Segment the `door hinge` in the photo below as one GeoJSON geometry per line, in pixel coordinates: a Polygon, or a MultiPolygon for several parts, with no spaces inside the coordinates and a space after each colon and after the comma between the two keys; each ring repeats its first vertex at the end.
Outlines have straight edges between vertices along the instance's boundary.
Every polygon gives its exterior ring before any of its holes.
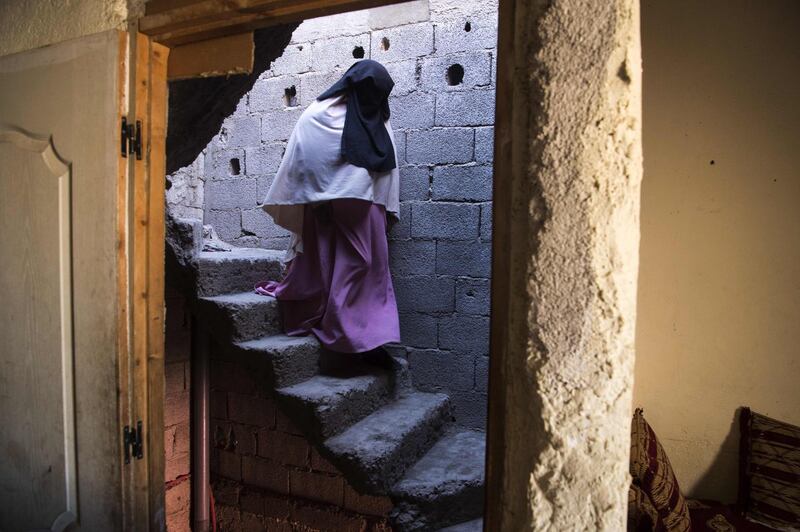
{"type": "Polygon", "coordinates": [[[142,135],[141,131],[142,127],[140,120],[136,120],[135,124],[131,123],[129,124],[126,117],[122,117],[120,135],[121,156],[126,157],[130,154],[136,154],[136,159],[141,161],[142,155],[142,135]]]}
{"type": "Polygon", "coordinates": [[[124,458],[125,465],[131,462],[131,456],[137,459],[143,459],[143,447],[142,422],[138,421],[135,430],[126,425],[123,430],[124,458]]]}

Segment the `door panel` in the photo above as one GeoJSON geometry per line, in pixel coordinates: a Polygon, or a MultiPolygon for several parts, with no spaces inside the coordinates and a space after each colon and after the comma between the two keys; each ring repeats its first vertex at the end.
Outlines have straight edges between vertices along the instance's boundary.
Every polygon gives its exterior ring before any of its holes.
{"type": "Polygon", "coordinates": [[[80,530],[119,530],[122,522],[121,435],[118,384],[119,314],[124,305],[119,294],[118,228],[120,163],[119,116],[124,87],[120,66],[126,59],[125,41],[118,32],[108,32],[0,59],[0,228],[0,399],[0,530],[59,529],[75,519],[80,530]]]}

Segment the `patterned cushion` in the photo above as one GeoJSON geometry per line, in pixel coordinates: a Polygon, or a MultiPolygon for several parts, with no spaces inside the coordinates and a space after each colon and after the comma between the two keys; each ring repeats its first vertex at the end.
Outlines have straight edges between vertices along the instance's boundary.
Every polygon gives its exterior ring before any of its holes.
{"type": "Polygon", "coordinates": [[[664,530],[664,526],[660,523],[658,513],[652,502],[646,494],[635,484],[631,484],[629,489],[628,512],[628,519],[627,528],[628,532],[650,532],[658,530],[664,530]]]}
{"type": "Polygon", "coordinates": [[[747,518],[779,530],[800,530],[800,427],[781,422],[753,412],[748,408],[743,408],[740,415],[741,443],[740,455],[741,462],[739,494],[739,501],[746,514],[747,518]]]}
{"type": "Polygon", "coordinates": [[[652,502],[657,511],[664,530],[682,532],[691,530],[691,523],[686,501],[682,495],[668,458],[652,429],[643,417],[642,409],[637,409],[633,417],[631,439],[631,452],[630,471],[635,485],[639,486],[652,502]]]}

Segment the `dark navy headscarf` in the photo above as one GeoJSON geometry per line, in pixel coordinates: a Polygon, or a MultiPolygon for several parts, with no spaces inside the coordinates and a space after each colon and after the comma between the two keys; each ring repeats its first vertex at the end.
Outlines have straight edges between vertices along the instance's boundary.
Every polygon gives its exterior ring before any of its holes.
{"type": "Polygon", "coordinates": [[[355,63],[347,71],[342,78],[316,99],[321,100],[345,93],[347,109],[341,145],[341,152],[344,159],[356,166],[370,170],[384,172],[396,167],[394,148],[385,124],[390,115],[388,97],[395,83],[384,66],[373,60],[366,59],[355,63]]]}

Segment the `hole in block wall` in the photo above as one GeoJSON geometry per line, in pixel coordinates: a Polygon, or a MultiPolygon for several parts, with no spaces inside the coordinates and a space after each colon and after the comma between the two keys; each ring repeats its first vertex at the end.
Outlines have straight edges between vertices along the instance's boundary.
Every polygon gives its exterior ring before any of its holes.
{"type": "Polygon", "coordinates": [[[293,107],[298,105],[297,96],[297,91],[295,85],[288,87],[284,90],[284,98],[286,106],[293,107]]]}
{"type": "Polygon", "coordinates": [[[449,85],[453,86],[461,84],[463,80],[464,76],[464,69],[462,65],[458,64],[454,64],[449,66],[446,73],[446,78],[449,85]]]}
{"type": "Polygon", "coordinates": [[[230,160],[230,165],[229,172],[230,170],[230,175],[240,175],[241,171],[241,167],[240,162],[238,158],[233,158],[231,159],[230,160]]]}
{"type": "Polygon", "coordinates": [[[365,54],[364,48],[361,46],[356,46],[353,50],[352,54],[354,58],[359,59],[360,59],[364,58],[365,54]]]}
{"type": "Polygon", "coordinates": [[[464,31],[466,32],[470,32],[471,30],[471,23],[468,21],[467,21],[464,26],[464,31]]]}
{"type": "Polygon", "coordinates": [[[165,188],[166,190],[170,190],[172,187],[172,182],[170,179],[166,179],[165,182],[165,188]]]}
{"type": "Polygon", "coordinates": [[[390,42],[388,38],[384,36],[381,40],[381,49],[385,51],[389,49],[390,47],[390,42]]]}

